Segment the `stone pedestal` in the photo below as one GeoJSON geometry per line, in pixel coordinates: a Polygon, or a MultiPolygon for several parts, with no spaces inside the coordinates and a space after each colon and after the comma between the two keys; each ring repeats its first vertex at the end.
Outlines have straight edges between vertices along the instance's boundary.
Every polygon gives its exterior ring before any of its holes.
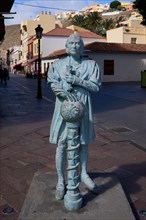
{"type": "Polygon", "coordinates": [[[55,199],[55,191],[57,178],[57,174],[45,173],[36,173],[33,179],[20,214],[17,220],[66,220],[88,220],[90,219],[95,220],[99,219],[100,220],[110,220],[108,219],[116,220],[136,220],[133,214],[124,192],[116,176],[111,174],[98,174],[91,175],[97,185],[102,185],[102,190],[100,195],[96,195],[86,190],[81,183],[80,186],[82,194],[83,202],[82,208],[78,210],[73,212],[67,211],[62,200],[57,202],[55,199]]]}

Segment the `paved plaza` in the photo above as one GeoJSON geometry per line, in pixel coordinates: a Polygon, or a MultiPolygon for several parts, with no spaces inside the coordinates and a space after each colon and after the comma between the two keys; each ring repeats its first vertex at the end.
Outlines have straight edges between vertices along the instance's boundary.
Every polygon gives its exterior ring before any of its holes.
{"type": "MultiPolygon", "coordinates": [[[[10,79],[6,84],[0,84],[0,102],[1,106],[0,111],[1,118],[0,131],[0,220],[17,220],[19,214],[26,196],[33,177],[36,172],[56,174],[55,161],[55,146],[49,143],[49,132],[50,124],[54,108],[54,99],[53,95],[46,85],[44,78],[42,83],[43,97],[40,101],[36,97],[37,79],[23,79],[25,76],[14,75],[10,75],[10,79]]],[[[137,84],[130,88],[129,97],[121,85],[116,85],[106,85],[102,93],[97,95],[100,104],[98,107],[98,102],[93,98],[93,106],[96,135],[96,139],[93,144],[89,147],[89,161],[88,170],[93,179],[99,174],[111,175],[116,174],[123,188],[128,201],[134,214],[136,220],[142,220],[146,219],[143,215],[143,210],[146,210],[146,165],[145,142],[144,136],[145,128],[145,115],[144,106],[146,102],[146,89],[142,90],[137,84]],[[117,104],[117,111],[113,104],[117,98],[125,101],[117,104]],[[131,111],[131,116],[126,117],[127,110],[131,111]],[[113,120],[113,114],[118,115],[119,121],[116,121],[116,116],[113,120]],[[109,101],[103,105],[104,97],[109,101]],[[138,120],[143,122],[141,128],[138,120]],[[120,108],[124,114],[122,116],[120,108]],[[121,89],[114,90],[119,87],[121,89]],[[134,127],[136,123],[137,128],[134,127]],[[134,117],[136,118],[134,122],[134,117]]],[[[108,189],[115,187],[110,184],[108,189]]]]}

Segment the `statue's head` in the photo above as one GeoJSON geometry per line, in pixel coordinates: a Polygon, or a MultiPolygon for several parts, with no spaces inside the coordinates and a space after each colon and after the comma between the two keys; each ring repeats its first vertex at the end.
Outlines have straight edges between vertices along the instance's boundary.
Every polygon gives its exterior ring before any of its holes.
{"type": "Polygon", "coordinates": [[[66,45],[66,50],[67,54],[72,55],[77,55],[75,54],[82,56],[84,52],[84,44],[82,39],[79,34],[73,34],[68,37],[65,47],[66,45]]]}

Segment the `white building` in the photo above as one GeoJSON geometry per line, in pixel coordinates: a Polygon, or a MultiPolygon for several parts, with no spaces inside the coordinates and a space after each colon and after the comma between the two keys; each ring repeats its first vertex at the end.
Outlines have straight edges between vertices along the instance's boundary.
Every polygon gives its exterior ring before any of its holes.
{"type": "MultiPolygon", "coordinates": [[[[136,81],[140,81],[141,79],[141,71],[146,70],[146,45],[142,45],[142,44],[139,45],[135,44],[131,46],[131,44],[108,43],[99,42],[95,42],[87,45],[85,45],[85,52],[87,56],[91,59],[95,60],[99,65],[101,73],[101,78],[102,82],[119,82],[136,81]]],[[[65,55],[65,50],[61,50],[53,53],[49,55],[49,59],[58,58],[65,55]]]]}

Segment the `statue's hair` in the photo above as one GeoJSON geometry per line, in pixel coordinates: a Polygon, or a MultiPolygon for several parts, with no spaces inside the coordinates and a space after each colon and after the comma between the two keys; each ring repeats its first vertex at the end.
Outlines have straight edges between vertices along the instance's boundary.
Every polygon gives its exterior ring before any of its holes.
{"type": "Polygon", "coordinates": [[[71,34],[68,38],[65,45],[66,46],[66,50],[67,54],[69,53],[68,50],[68,44],[72,39],[76,39],[79,40],[81,46],[80,49],[80,56],[83,56],[84,50],[84,43],[82,39],[79,34],[75,33],[76,34],[71,34]]]}

